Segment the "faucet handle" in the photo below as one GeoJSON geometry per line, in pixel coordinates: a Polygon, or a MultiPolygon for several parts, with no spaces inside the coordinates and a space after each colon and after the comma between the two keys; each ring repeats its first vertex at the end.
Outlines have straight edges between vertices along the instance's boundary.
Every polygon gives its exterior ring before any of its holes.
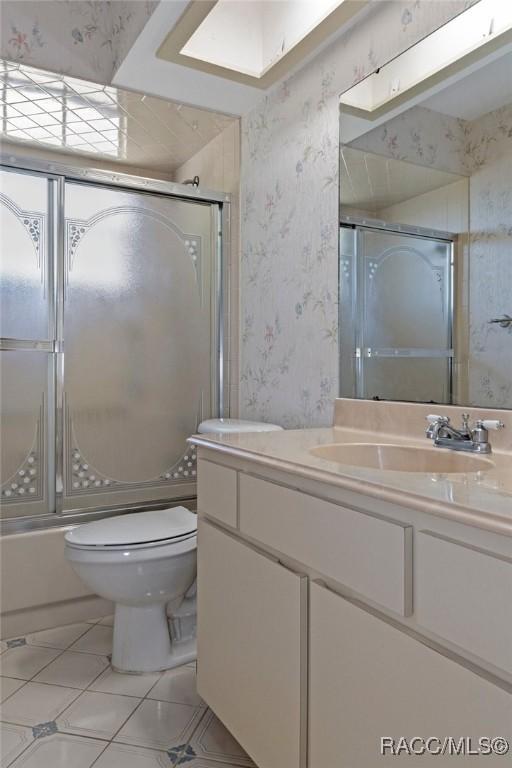
{"type": "Polygon", "coordinates": [[[431,425],[438,423],[444,424],[448,424],[450,422],[450,418],[446,416],[442,416],[433,414],[430,414],[425,417],[427,422],[431,425]]]}
{"type": "Polygon", "coordinates": [[[474,443],[478,444],[482,444],[488,447],[486,452],[490,452],[491,448],[488,441],[488,430],[497,430],[505,427],[504,423],[499,420],[477,420],[474,430],[472,432],[472,438],[474,443]]]}
{"type": "Polygon", "coordinates": [[[498,430],[504,428],[506,424],[500,420],[478,420],[477,425],[487,430],[498,430]]]}
{"type": "Polygon", "coordinates": [[[428,422],[428,426],[425,433],[429,439],[436,439],[439,429],[443,426],[449,424],[450,418],[446,416],[441,416],[433,414],[426,415],[426,421],[428,422]]]}

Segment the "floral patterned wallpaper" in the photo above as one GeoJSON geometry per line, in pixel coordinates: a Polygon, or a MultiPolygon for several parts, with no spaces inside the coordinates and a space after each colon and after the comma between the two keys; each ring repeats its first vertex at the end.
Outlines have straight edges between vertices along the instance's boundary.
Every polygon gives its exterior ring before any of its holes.
{"type": "Polygon", "coordinates": [[[332,424],[332,405],[338,393],[337,287],[338,259],[338,94],[472,4],[471,0],[380,0],[346,34],[291,77],[268,92],[242,122],[242,167],[241,356],[240,409],[242,417],[274,421],[289,427],[318,426],[332,424]]]}
{"type": "Polygon", "coordinates": [[[104,84],[110,84],[115,71],[159,2],[152,0],[43,0],[2,0],[0,7],[0,57],[10,60],[21,61],[43,69],[87,79],[104,84]]]}
{"type": "Polygon", "coordinates": [[[448,115],[420,106],[416,106],[370,131],[354,141],[350,142],[351,147],[374,152],[394,159],[464,175],[468,173],[467,162],[467,124],[465,120],[448,115]]]}

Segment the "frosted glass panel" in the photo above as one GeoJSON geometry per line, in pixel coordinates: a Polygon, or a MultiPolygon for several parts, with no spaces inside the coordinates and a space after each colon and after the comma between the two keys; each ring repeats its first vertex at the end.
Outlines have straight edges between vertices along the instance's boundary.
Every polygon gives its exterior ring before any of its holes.
{"type": "Polygon", "coordinates": [[[4,338],[35,340],[50,340],[48,295],[49,283],[47,230],[48,226],[48,180],[42,177],[2,170],[0,174],[0,336],[4,338]]]}
{"type": "Polygon", "coordinates": [[[364,310],[364,330],[365,346],[380,348],[445,348],[450,346],[450,297],[451,251],[450,244],[433,239],[373,230],[362,230],[359,235],[360,245],[364,310]]]}
{"type": "Polygon", "coordinates": [[[82,510],[136,507],[196,496],[196,449],[186,444],[201,420],[217,415],[219,395],[219,338],[221,323],[221,205],[127,188],[102,186],[1,168],[0,173],[0,377],[0,513],[3,519],[82,510]],[[63,191],[64,205],[57,205],[57,187],[63,191]]]}
{"type": "Polygon", "coordinates": [[[13,517],[54,511],[48,508],[47,467],[47,424],[48,406],[52,386],[53,368],[52,356],[38,351],[0,351],[0,425],[2,444],[0,455],[0,488],[2,517],[13,517]]]}
{"type": "Polygon", "coordinates": [[[342,226],[340,234],[340,389],[342,396],[417,401],[451,402],[452,319],[452,245],[450,241],[358,225],[353,227],[342,226]]]}
{"type": "Polygon", "coordinates": [[[193,453],[185,441],[196,429],[199,417],[211,414],[211,346],[214,341],[211,300],[213,221],[212,205],[126,191],[103,189],[68,183],[65,192],[66,273],[64,330],[66,342],[65,386],[65,476],[66,508],[154,499],[180,493],[180,485],[196,481],[193,453]]]}
{"type": "Polygon", "coordinates": [[[382,359],[364,359],[362,390],[364,398],[369,399],[400,400],[420,402],[430,402],[441,403],[448,402],[450,397],[449,384],[449,362],[445,359],[402,358],[394,359],[386,358],[382,359]]]}

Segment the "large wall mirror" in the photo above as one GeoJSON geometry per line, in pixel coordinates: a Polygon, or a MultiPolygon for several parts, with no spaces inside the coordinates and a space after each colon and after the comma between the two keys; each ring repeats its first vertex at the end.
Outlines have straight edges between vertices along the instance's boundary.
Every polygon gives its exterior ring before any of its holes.
{"type": "MultiPolygon", "coordinates": [[[[460,31],[442,28],[445,40],[429,37],[340,97],[340,394],[346,397],[464,404],[481,407],[512,408],[512,44],[508,34],[489,37],[486,46],[474,46],[469,56],[455,58],[455,42],[462,42],[460,31]],[[425,78],[419,77],[421,59],[428,61],[425,78]],[[450,58],[443,64],[442,51],[450,49],[450,58]],[[438,70],[432,71],[432,59],[440,58],[438,70]]],[[[489,19],[481,17],[472,23],[480,39],[489,19]]],[[[481,15],[487,0],[477,4],[481,15]]],[[[468,23],[465,11],[457,21],[468,23]]]]}

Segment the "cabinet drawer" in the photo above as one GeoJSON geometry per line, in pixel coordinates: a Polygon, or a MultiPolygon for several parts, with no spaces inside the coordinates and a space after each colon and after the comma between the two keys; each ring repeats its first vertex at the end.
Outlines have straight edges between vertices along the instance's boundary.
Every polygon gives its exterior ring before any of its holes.
{"type": "Polygon", "coordinates": [[[412,611],[412,528],[399,523],[378,518],[246,475],[240,475],[240,531],[281,552],[400,615],[409,615],[412,611]]]}
{"type": "Polygon", "coordinates": [[[477,549],[427,531],[419,531],[415,555],[417,568],[416,581],[416,612],[418,623],[440,637],[448,640],[502,670],[512,673],[512,559],[477,549]]]}
{"type": "Polygon", "coordinates": [[[235,470],[221,466],[200,458],[198,465],[197,485],[198,489],[198,510],[199,514],[208,516],[233,527],[237,527],[237,474],[235,470]]]}

